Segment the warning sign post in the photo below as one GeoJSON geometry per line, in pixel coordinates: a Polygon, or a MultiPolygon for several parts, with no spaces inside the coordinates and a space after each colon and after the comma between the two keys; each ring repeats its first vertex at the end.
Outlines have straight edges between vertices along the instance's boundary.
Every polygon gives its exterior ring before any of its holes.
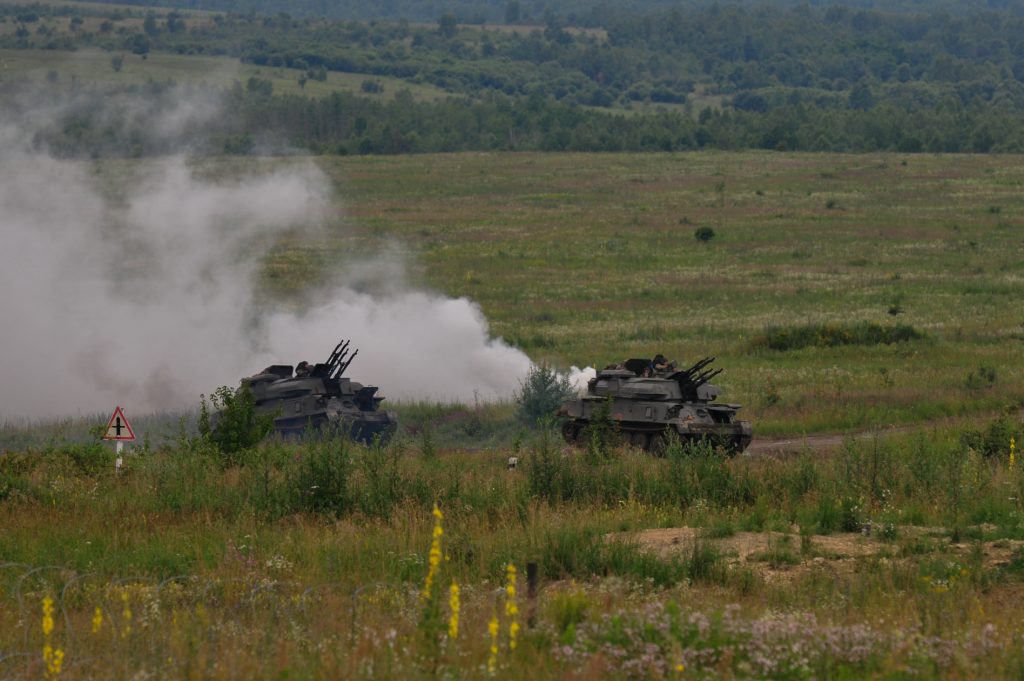
{"type": "Polygon", "coordinates": [[[111,440],[116,442],[116,448],[117,458],[115,462],[115,467],[119,470],[122,464],[121,454],[124,441],[134,441],[136,437],[127,419],[121,406],[117,406],[109,420],[103,436],[103,440],[111,440]]]}

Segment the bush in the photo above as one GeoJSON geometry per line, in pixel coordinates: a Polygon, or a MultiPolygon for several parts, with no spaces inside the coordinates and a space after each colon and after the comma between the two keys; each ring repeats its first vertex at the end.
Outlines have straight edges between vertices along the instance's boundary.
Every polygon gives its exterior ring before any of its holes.
{"type": "Polygon", "coordinates": [[[544,364],[531,366],[525,380],[520,383],[520,389],[514,396],[519,417],[526,422],[535,423],[543,419],[552,417],[562,402],[573,396],[574,392],[567,376],[561,374],[544,364]]]}
{"type": "Polygon", "coordinates": [[[298,452],[287,473],[288,506],[291,511],[316,512],[326,512],[338,516],[349,510],[352,505],[348,485],[351,468],[350,444],[344,434],[331,438],[324,438],[319,442],[311,443],[298,452]]]}
{"type": "Polygon", "coordinates": [[[703,243],[707,243],[715,237],[715,231],[710,227],[704,226],[695,230],[694,235],[696,240],[703,243]]]}
{"type": "Polygon", "coordinates": [[[210,402],[216,413],[210,418],[205,396],[202,396],[199,430],[201,435],[211,441],[225,457],[226,464],[239,463],[238,454],[252,448],[272,431],[275,414],[256,414],[255,402],[251,389],[245,385],[237,391],[225,386],[216,389],[210,397],[210,402]]]}
{"type": "Polygon", "coordinates": [[[993,386],[997,379],[996,371],[993,367],[982,365],[975,371],[970,372],[965,381],[965,385],[968,389],[975,390],[980,390],[989,388],[993,386]]]}
{"type": "Polygon", "coordinates": [[[611,419],[611,396],[599,404],[592,414],[589,425],[584,430],[587,436],[587,458],[592,463],[609,458],[618,443],[618,435],[615,422],[611,419]]]}
{"type": "Polygon", "coordinates": [[[552,502],[557,500],[557,495],[560,484],[562,466],[558,454],[551,441],[551,431],[545,427],[541,431],[537,440],[524,461],[528,487],[531,495],[552,502]]]}
{"type": "Polygon", "coordinates": [[[1010,439],[1021,442],[1021,426],[1014,424],[1008,417],[1004,416],[990,422],[983,430],[975,429],[968,429],[960,434],[960,443],[963,448],[973,450],[987,457],[1008,456],[1010,439]]]}
{"type": "Polygon", "coordinates": [[[925,338],[925,334],[908,325],[883,326],[873,322],[860,322],[852,324],[811,324],[793,327],[770,326],[752,339],[751,344],[755,349],[763,348],[782,351],[813,347],[833,347],[845,345],[877,345],[911,341],[925,338]]]}

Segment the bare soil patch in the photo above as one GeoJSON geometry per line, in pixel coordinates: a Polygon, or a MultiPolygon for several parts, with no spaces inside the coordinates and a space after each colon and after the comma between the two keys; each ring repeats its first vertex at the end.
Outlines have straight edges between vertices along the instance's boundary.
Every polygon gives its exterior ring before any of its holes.
{"type": "MultiPolygon", "coordinates": [[[[745,567],[754,569],[767,581],[785,581],[813,569],[827,569],[834,572],[850,572],[864,559],[902,560],[911,555],[965,555],[977,545],[971,542],[951,543],[943,528],[906,526],[898,528],[896,539],[883,539],[866,527],[864,532],[801,536],[797,528],[792,532],[740,532],[724,537],[709,537],[699,528],[684,527],[652,529],[611,535],[609,539],[632,542],[640,549],[666,558],[686,554],[698,541],[712,545],[730,567],[745,567]],[[907,550],[910,543],[914,543],[914,550],[907,550]]],[[[984,567],[989,568],[1005,567],[1024,545],[1024,541],[1001,539],[981,542],[984,567]]]]}

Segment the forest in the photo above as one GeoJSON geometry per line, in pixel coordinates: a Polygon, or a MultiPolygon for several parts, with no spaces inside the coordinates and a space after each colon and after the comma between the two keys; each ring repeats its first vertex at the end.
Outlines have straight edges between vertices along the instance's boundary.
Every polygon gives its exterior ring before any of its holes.
{"type": "MultiPolygon", "coordinates": [[[[902,3],[885,10],[839,4],[685,5],[668,8],[640,3],[636,11],[595,5],[587,16],[548,11],[538,25],[473,25],[448,12],[425,24],[402,19],[362,21],[258,14],[254,12],[203,13],[91,6],[3,5],[0,9],[0,49],[64,51],[105,50],[117,59],[145,59],[151,54],[216,56],[259,67],[288,70],[303,89],[283,94],[259,76],[220,90],[231,118],[205,142],[212,151],[240,152],[275,141],[321,153],[394,153],[472,150],[572,150],[579,151],[727,149],[936,152],[1016,152],[1024,149],[1020,123],[1024,104],[1024,15],[1019,4],[1010,2],[976,7],[902,3]],[[325,80],[328,73],[364,74],[363,92],[317,96],[305,92],[306,82],[325,80]],[[440,89],[447,97],[426,102],[398,89],[384,99],[364,96],[380,91],[379,77],[440,89]]],[[[76,81],[74,123],[50,132],[50,143],[71,152],[89,141],[123,134],[124,125],[99,126],[91,121],[88,105],[140,85],[76,81]]],[[[54,85],[19,79],[15,73],[0,80],[5,107],[11,107],[29,91],[54,85]]],[[[535,16],[511,0],[505,18],[521,22],[535,16]]],[[[153,80],[143,85],[162,91],[189,84],[153,80]]]]}

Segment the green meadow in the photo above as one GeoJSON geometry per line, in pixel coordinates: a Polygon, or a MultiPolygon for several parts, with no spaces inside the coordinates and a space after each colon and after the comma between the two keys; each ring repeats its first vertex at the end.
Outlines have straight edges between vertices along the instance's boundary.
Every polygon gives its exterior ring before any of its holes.
{"type": "Polygon", "coordinates": [[[393,77],[331,71],[327,73],[325,80],[307,79],[300,85],[299,78],[305,72],[295,69],[247,64],[231,57],[156,52],[141,56],[125,52],[111,52],[94,49],[85,49],[72,52],[36,49],[0,49],[0,80],[25,79],[39,83],[53,80],[70,88],[76,82],[83,83],[126,86],[153,82],[162,83],[173,82],[215,88],[228,88],[237,81],[244,87],[251,77],[269,81],[275,93],[323,97],[336,92],[347,92],[374,99],[390,100],[400,91],[407,91],[417,100],[430,101],[449,96],[443,89],[393,77]],[[120,68],[115,70],[111,60],[118,55],[122,60],[120,68]],[[364,83],[373,83],[369,92],[364,88],[364,83]]]}
{"type": "MultiPolygon", "coordinates": [[[[404,252],[415,284],[478,301],[495,334],[525,350],[533,359],[560,366],[601,366],[625,358],[663,353],[684,362],[717,355],[725,400],[742,403],[762,436],[866,429],[994,413],[1020,404],[1024,389],[1019,370],[1024,356],[1024,317],[1019,306],[1024,290],[1024,165],[1014,156],[822,155],[771,153],[698,153],[651,155],[466,154],[315,159],[336,184],[339,216],[319,245],[283,242],[268,261],[266,274],[273,290],[301,289],[353,253],[386,247],[404,252]],[[823,326],[837,333],[859,324],[912,328],[914,339],[889,342],[885,334],[838,343],[826,333],[777,350],[765,334],[800,333],[823,326]],[[703,242],[694,235],[708,227],[714,236],[703,242]]],[[[211,172],[225,172],[236,161],[211,161],[211,172]]]]}
{"type": "MultiPolygon", "coordinates": [[[[256,283],[266,303],[303,305],[304,295],[360,259],[383,251],[405,260],[411,285],[477,301],[496,335],[559,369],[663,353],[684,362],[716,354],[725,400],[741,403],[759,438],[852,433],[833,447],[727,457],[706,447],[673,445],[659,458],[622,446],[566,448],[549,428],[514,422],[513,405],[398,405],[404,428],[391,444],[365,447],[330,438],[291,443],[272,441],[226,456],[211,440],[171,426],[130,453],[117,473],[109,446],[81,437],[79,424],[64,421],[39,438],[29,428],[9,429],[0,461],[0,678],[332,679],[337,678],[821,679],[1019,678],[1024,665],[1019,618],[1024,570],[1024,479],[1019,459],[1022,338],[1022,168],[1019,157],[702,153],[645,155],[476,154],[313,158],[334,184],[336,204],[324,229],[290,231],[271,245],[256,283]]],[[[296,159],[210,158],[191,161],[202,176],[229,176],[296,159]]],[[[95,161],[93,175],[112,192],[122,191],[144,160],[95,161]]]]}

